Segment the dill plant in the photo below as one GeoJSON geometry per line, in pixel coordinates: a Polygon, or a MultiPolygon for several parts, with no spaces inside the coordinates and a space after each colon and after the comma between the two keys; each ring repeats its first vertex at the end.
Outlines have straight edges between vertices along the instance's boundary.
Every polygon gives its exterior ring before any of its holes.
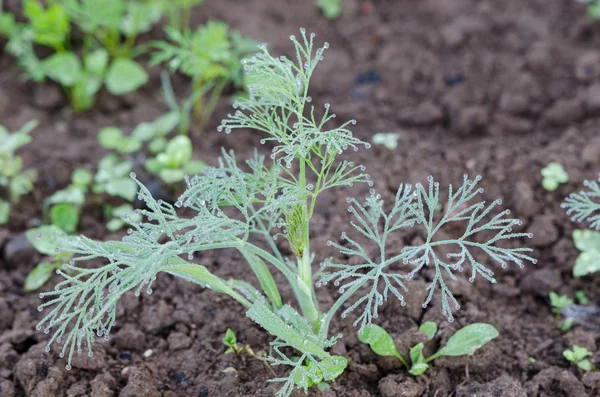
{"type": "Polygon", "coordinates": [[[528,254],[530,249],[495,243],[529,235],[511,230],[521,222],[509,217],[509,211],[497,211],[500,200],[487,204],[475,198],[483,191],[477,186],[480,176],[471,181],[466,176],[458,189],[449,188],[445,209],[441,213],[439,184],[430,177],[428,185],[400,185],[391,208],[386,208],[379,194],[372,190],[365,200],[348,198],[356,235],[379,247],[379,253],[373,258],[356,237],[342,233],[342,244],[330,241],[343,255],[359,257],[358,264],[323,261],[320,279],[313,274],[315,256],[310,247],[309,228],[317,199],[324,190],[359,183],[372,183],[363,166],[337,159],[343,152],[371,146],[352,135],[349,128],[357,122],[353,120],[335,126],[329,104],[318,117],[308,92],[310,79],[328,44],[316,49],[311,36],[302,29],[300,38],[290,37],[295,49],[295,59],[272,56],[263,44],[257,54],[242,63],[249,82],[249,97],[234,104],[236,110],[217,129],[230,133],[236,129],[254,129],[266,135],[260,142],[274,145],[269,159],[257,152],[241,167],[233,153],[223,150],[218,165],[187,179],[187,189],[174,205],[153,198],[148,189],[140,182],[138,197],[146,203],[146,209],[137,211],[146,219],[133,224],[121,241],[98,242],[81,235],[67,240],[63,248],[76,256],[58,272],[65,278],[54,290],[39,295],[48,299],[38,309],[51,308],[36,327],[51,334],[46,350],[55,342],[63,342],[60,353],[70,363],[74,353],[85,349],[92,356],[92,343],[97,336],[107,338],[115,322],[117,302],[128,291],[152,293],[152,285],[159,272],[168,273],[230,296],[246,308],[248,316],[274,337],[267,360],[271,366],[288,366],[282,376],[272,380],[283,384],[276,396],[289,396],[296,387],[306,390],[312,385],[335,379],[346,367],[347,359],[327,352],[342,336],[329,333],[332,319],[340,310],[342,318],[354,311],[360,332],[378,316],[378,308],[391,296],[403,303],[409,281],[426,266],[436,269],[424,307],[430,302],[436,289],[442,290],[442,313],[452,321],[452,310],[460,308],[447,283],[466,267],[470,268],[472,282],[478,275],[494,283],[493,272],[478,258],[486,256],[505,268],[510,262],[522,267],[525,261],[536,262],[528,254]],[[204,266],[192,263],[195,252],[227,248],[239,250],[257,280],[258,288],[247,280],[223,279],[204,266]],[[422,227],[428,237],[421,245],[390,249],[388,238],[400,229],[422,227]],[[329,309],[323,310],[318,304],[315,288],[331,281],[342,294],[329,309]],[[290,285],[297,304],[284,304],[272,272],[281,272],[290,285]],[[438,230],[458,223],[464,225],[462,235],[455,239],[435,239],[438,230]],[[104,257],[108,263],[98,268],[79,266],[77,262],[104,257]],[[275,239],[279,236],[289,244],[294,258],[284,257],[275,239]],[[445,245],[456,249],[446,257],[439,256],[438,249],[445,245]],[[186,213],[195,213],[192,217],[179,217],[177,207],[187,207],[186,213]]]}

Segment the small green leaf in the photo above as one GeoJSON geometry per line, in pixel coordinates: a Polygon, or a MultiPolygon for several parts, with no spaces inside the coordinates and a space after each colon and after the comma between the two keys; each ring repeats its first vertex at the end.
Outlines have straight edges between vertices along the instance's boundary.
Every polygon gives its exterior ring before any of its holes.
{"type": "Polygon", "coordinates": [[[104,189],[107,194],[114,196],[121,197],[130,202],[134,201],[136,196],[138,187],[135,181],[127,177],[110,181],[104,185],[104,189]]]}
{"type": "Polygon", "coordinates": [[[382,356],[399,356],[394,341],[384,328],[372,323],[371,325],[365,326],[362,331],[357,334],[359,341],[369,344],[373,352],[382,356]]]}
{"type": "Polygon", "coordinates": [[[57,191],[45,200],[47,204],[71,203],[70,204],[80,205],[84,204],[85,200],[85,192],[78,186],[71,186],[67,188],[57,191]]]}
{"type": "Polygon", "coordinates": [[[170,165],[175,166],[172,168],[178,167],[189,162],[191,158],[192,154],[192,143],[189,137],[182,135],[178,135],[169,142],[165,150],[170,165]]]}
{"type": "Polygon", "coordinates": [[[98,135],[98,139],[101,146],[107,149],[117,149],[121,144],[123,137],[123,133],[119,128],[115,127],[105,127],[100,130],[98,135]]]}
{"type": "Polygon", "coordinates": [[[143,67],[135,61],[125,58],[117,58],[110,65],[107,73],[105,82],[108,91],[115,95],[122,95],[134,91],[145,84],[149,78],[147,73],[143,67]]]}
{"type": "Polygon", "coordinates": [[[576,258],[575,263],[573,269],[573,277],[580,277],[600,271],[600,250],[584,251],[576,258]]]}
{"type": "Polygon", "coordinates": [[[179,182],[183,180],[185,176],[185,172],[183,170],[179,169],[170,169],[166,168],[159,171],[159,175],[162,180],[166,183],[168,184],[175,183],[179,182]]]}
{"type": "Polygon", "coordinates": [[[73,171],[71,179],[73,184],[79,186],[83,187],[87,187],[91,182],[93,177],[92,173],[85,169],[79,168],[73,171]]]}
{"type": "Polygon", "coordinates": [[[50,278],[53,272],[57,267],[57,265],[47,262],[42,262],[32,269],[32,270],[27,276],[24,285],[24,290],[27,292],[35,291],[44,285],[50,278]]]}
{"type": "Polygon", "coordinates": [[[81,64],[77,55],[71,52],[55,53],[42,61],[45,73],[52,79],[56,81],[63,86],[68,87],[74,86],[82,78],[82,71],[81,64]]]}
{"type": "Polygon", "coordinates": [[[574,345],[573,348],[573,352],[576,360],[578,361],[586,357],[591,356],[594,354],[586,348],[578,345],[574,345]]]}
{"type": "Polygon", "coordinates": [[[431,341],[434,337],[437,332],[438,327],[436,323],[432,321],[428,321],[424,323],[419,327],[419,331],[427,336],[427,341],[431,341]]]}
{"type": "Polygon", "coordinates": [[[568,297],[569,296],[563,295],[558,295],[558,294],[554,292],[550,292],[549,295],[550,302],[554,313],[560,313],[561,310],[570,305],[573,303],[573,300],[568,297]]]}
{"type": "Polygon", "coordinates": [[[581,305],[585,305],[589,304],[590,300],[589,299],[583,290],[580,290],[576,291],[575,297],[579,304],[581,305]]]}
{"type": "Polygon", "coordinates": [[[71,234],[75,232],[79,221],[79,207],[75,205],[68,203],[62,203],[52,206],[50,212],[50,217],[52,224],[56,225],[66,233],[71,234]]]}
{"type": "Polygon", "coordinates": [[[106,70],[108,64],[109,58],[109,54],[107,50],[101,48],[93,51],[84,58],[84,67],[86,72],[96,77],[102,77],[106,70]]]}
{"type": "Polygon", "coordinates": [[[551,162],[541,170],[541,175],[543,176],[542,185],[543,188],[548,191],[553,191],[557,189],[560,184],[567,183],[569,180],[569,176],[568,174],[562,165],[556,162],[551,162]]]}
{"type": "Polygon", "coordinates": [[[122,220],[117,218],[114,218],[107,222],[106,227],[108,231],[114,232],[121,229],[125,224],[122,220]]]}
{"type": "Polygon", "coordinates": [[[595,366],[588,360],[586,359],[577,363],[578,367],[585,371],[591,371],[595,370],[595,366]]]}
{"type": "Polygon", "coordinates": [[[489,324],[483,323],[474,323],[464,327],[455,333],[448,341],[445,346],[441,348],[435,356],[455,356],[470,355],[483,346],[498,336],[499,334],[495,327],[489,324]]]}
{"type": "Polygon", "coordinates": [[[45,225],[37,228],[30,229],[25,232],[26,237],[38,252],[50,256],[54,256],[57,254],[56,249],[60,247],[60,240],[68,235],[56,225],[45,225]]]}
{"type": "Polygon", "coordinates": [[[389,150],[394,150],[398,147],[399,133],[377,133],[372,137],[373,144],[383,146],[389,150]]]}
{"type": "Polygon", "coordinates": [[[329,374],[323,377],[325,380],[330,381],[335,379],[343,373],[348,363],[348,359],[342,356],[335,355],[325,359],[319,363],[326,369],[329,374]]]}
{"type": "Polygon", "coordinates": [[[2,200],[0,198],[0,225],[3,225],[8,223],[11,207],[10,203],[8,201],[2,200]]]}
{"type": "Polygon", "coordinates": [[[317,5],[321,10],[324,16],[328,19],[334,19],[340,16],[342,12],[342,7],[341,0],[317,0],[317,5]]]}
{"type": "Polygon", "coordinates": [[[227,328],[226,333],[222,340],[222,341],[226,346],[231,347],[235,346],[237,342],[236,336],[235,335],[231,328],[227,328]]]}
{"type": "Polygon", "coordinates": [[[600,250],[600,231],[593,230],[589,229],[575,229],[572,234],[573,240],[577,248],[581,251],[589,251],[600,250]]]}
{"type": "Polygon", "coordinates": [[[412,375],[417,376],[422,374],[428,369],[429,365],[425,363],[425,359],[422,352],[424,345],[423,343],[419,343],[413,347],[410,351],[410,356],[412,365],[409,371],[412,375]]]}

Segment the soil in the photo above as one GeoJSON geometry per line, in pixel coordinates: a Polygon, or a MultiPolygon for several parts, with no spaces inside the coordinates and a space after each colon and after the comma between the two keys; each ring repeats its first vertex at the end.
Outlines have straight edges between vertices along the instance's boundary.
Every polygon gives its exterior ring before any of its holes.
{"type": "MultiPolygon", "coordinates": [[[[273,53],[290,53],[289,38],[301,25],[331,46],[316,73],[311,94],[317,104],[331,103],[339,119],[357,118],[356,135],[367,142],[375,132],[399,133],[399,146],[394,152],[378,146],[358,152],[353,161],[365,163],[384,197],[390,199],[400,183],[424,182],[430,173],[444,185],[461,182],[463,174],[482,174],[485,199],[503,198],[505,205],[524,221],[523,230],[534,234],[534,239],[520,242],[533,248],[538,264],[495,271],[498,283],[458,281],[452,285],[462,307],[451,324],[440,315],[440,301],[422,309],[424,285],[431,275],[426,271],[413,285],[406,307],[388,301],[377,323],[391,332],[402,355],[415,342],[418,325],[425,320],[437,321],[441,332],[427,348],[431,351],[462,326],[479,321],[495,325],[501,336],[470,357],[439,358],[424,375],[414,379],[394,360],[377,356],[357,340],[351,318],[334,320],[332,332],[346,335],[333,351],[350,359],[349,369],[325,392],[310,390],[312,396],[342,397],[459,396],[600,396],[600,373],[583,373],[564,359],[561,352],[575,343],[597,352],[598,329],[577,325],[567,333],[559,331],[547,299],[549,290],[572,296],[582,288],[591,299],[598,298],[600,275],[576,279],[570,273],[577,253],[570,235],[575,226],[559,207],[564,197],[600,171],[600,22],[587,19],[585,6],[573,0],[380,0],[344,0],[344,15],[334,22],[324,19],[310,1],[254,0],[211,0],[195,10],[193,24],[221,18],[246,35],[270,43],[273,53]],[[539,170],[550,161],[560,161],[570,173],[570,182],[551,193],[542,190],[539,170]]],[[[57,86],[22,83],[13,58],[0,53],[0,124],[16,129],[32,118],[40,120],[33,143],[22,150],[26,165],[41,173],[34,192],[21,201],[8,228],[0,230],[0,396],[137,397],[146,396],[270,396],[278,387],[266,381],[272,376],[261,362],[246,355],[225,355],[221,340],[228,326],[255,351],[267,350],[269,338],[233,300],[167,275],[160,275],[151,296],[127,295],[120,304],[117,323],[110,341],[96,344],[94,357],[77,357],[70,372],[56,351],[43,352],[48,336],[35,330],[39,297],[22,291],[25,276],[40,259],[21,234],[40,220],[43,197],[68,184],[71,171],[77,167],[93,168],[104,152],[97,144],[97,130],[113,124],[129,131],[137,123],[154,119],[166,109],[160,98],[159,69],[152,69],[151,83],[139,91],[119,99],[102,94],[95,109],[78,117],[70,111],[57,86]]],[[[345,197],[366,195],[368,186],[332,191],[321,200],[312,228],[317,260],[336,254],[325,242],[349,228],[345,197]]],[[[235,148],[240,159],[249,156],[258,138],[247,131],[229,135],[214,132],[219,120],[231,110],[224,97],[204,135],[194,138],[197,157],[214,164],[219,147],[235,148]]],[[[223,277],[244,278],[248,271],[237,253],[226,251],[205,254],[198,260],[223,277]]],[[[102,239],[120,237],[105,234],[101,210],[92,206],[86,210],[80,229],[83,234],[102,239]]],[[[317,290],[324,306],[331,303],[337,294],[334,288],[317,290]]],[[[177,76],[174,88],[183,95],[189,90],[189,81],[177,76]]],[[[600,364],[600,353],[595,353],[591,361],[600,364]]],[[[44,288],[54,288],[55,279],[44,288]]]]}

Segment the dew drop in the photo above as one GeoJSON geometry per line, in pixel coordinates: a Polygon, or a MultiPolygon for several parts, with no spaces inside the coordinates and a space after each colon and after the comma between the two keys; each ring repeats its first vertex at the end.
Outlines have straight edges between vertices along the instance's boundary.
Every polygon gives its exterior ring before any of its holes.
{"type": "Polygon", "coordinates": [[[66,370],[71,370],[71,368],[72,368],[70,364],[68,364],[65,366],[66,370]]]}
{"type": "Polygon", "coordinates": [[[136,177],[136,173],[134,172],[132,172],[128,175],[130,175],[130,177],[135,179],[136,177]]]}

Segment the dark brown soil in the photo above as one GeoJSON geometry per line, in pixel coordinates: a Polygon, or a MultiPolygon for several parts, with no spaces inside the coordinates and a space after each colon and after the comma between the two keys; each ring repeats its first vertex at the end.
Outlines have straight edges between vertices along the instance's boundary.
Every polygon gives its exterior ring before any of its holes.
{"type": "MultiPolygon", "coordinates": [[[[324,19],[310,1],[254,0],[211,0],[196,10],[194,24],[213,18],[223,19],[246,35],[270,43],[275,53],[291,51],[288,39],[301,25],[332,45],[313,82],[312,96],[319,103],[329,102],[341,119],[357,118],[356,135],[369,142],[375,132],[399,132],[400,144],[394,152],[377,147],[359,153],[354,160],[364,162],[384,196],[391,196],[399,183],[424,181],[430,173],[444,184],[460,182],[464,173],[483,175],[486,199],[502,198],[535,237],[521,243],[534,247],[538,264],[497,272],[498,284],[457,282],[454,287],[462,307],[452,324],[440,316],[439,302],[422,310],[423,293],[416,284],[405,308],[395,303],[386,304],[378,323],[391,332],[403,354],[412,344],[418,324],[427,319],[440,323],[439,344],[461,326],[474,322],[488,322],[499,328],[500,337],[470,357],[437,359],[425,375],[413,379],[396,361],[378,357],[357,341],[351,319],[336,319],[332,330],[346,335],[334,351],[351,359],[348,370],[325,392],[311,391],[311,395],[360,397],[427,396],[600,396],[600,375],[593,373],[584,374],[564,359],[561,352],[576,343],[596,352],[598,332],[579,326],[561,334],[546,299],[549,290],[572,295],[581,288],[594,300],[598,296],[600,276],[574,280],[570,274],[577,252],[570,237],[574,226],[558,205],[569,192],[578,190],[583,179],[595,178],[600,170],[600,23],[586,19],[584,6],[573,0],[344,0],[344,14],[337,22],[324,19]],[[563,163],[572,180],[552,194],[541,189],[540,168],[552,160],[563,163]]],[[[96,143],[98,128],[113,124],[128,130],[139,122],[151,120],[165,110],[159,94],[158,70],[153,70],[152,84],[124,98],[101,97],[95,110],[75,118],[54,86],[22,83],[12,57],[2,54],[0,58],[0,123],[14,129],[33,117],[41,121],[33,143],[22,151],[27,165],[37,168],[41,175],[34,193],[22,200],[8,229],[0,229],[0,396],[121,396],[270,396],[277,388],[266,381],[272,376],[262,363],[245,355],[225,355],[221,340],[227,326],[256,351],[268,349],[269,336],[244,315],[242,308],[230,299],[162,274],[151,296],[127,296],[120,304],[117,325],[110,341],[97,344],[93,358],[77,358],[70,372],[55,351],[43,352],[46,336],[33,328],[39,319],[37,294],[24,294],[23,279],[39,258],[24,241],[22,232],[40,218],[42,197],[66,185],[75,166],[92,168],[104,153],[96,143]]],[[[340,190],[322,198],[313,226],[314,248],[319,260],[336,253],[324,242],[349,227],[344,197],[365,195],[367,186],[352,191],[340,190]]],[[[205,135],[195,139],[197,157],[213,163],[220,146],[233,147],[243,159],[259,139],[249,133],[221,134],[212,131],[230,108],[224,99],[205,135]]],[[[230,252],[207,253],[198,260],[222,276],[243,278],[248,272],[237,254],[230,252]]],[[[105,240],[101,211],[90,207],[81,224],[81,232],[105,240]]],[[[333,301],[337,292],[321,288],[318,292],[324,305],[333,301]]],[[[189,89],[184,78],[176,78],[176,89],[183,93],[189,89]]],[[[600,365],[600,353],[590,359],[600,365]]]]}

